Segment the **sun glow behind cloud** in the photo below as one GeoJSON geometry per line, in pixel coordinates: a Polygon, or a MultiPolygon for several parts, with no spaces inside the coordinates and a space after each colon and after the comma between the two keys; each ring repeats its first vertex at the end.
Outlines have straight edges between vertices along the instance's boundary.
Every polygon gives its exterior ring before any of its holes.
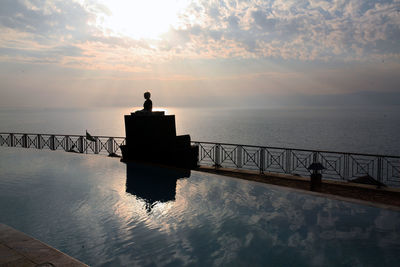
{"type": "Polygon", "coordinates": [[[97,20],[97,27],[101,28],[106,35],[126,36],[135,39],[160,39],[160,35],[167,32],[172,27],[177,27],[179,23],[179,13],[183,11],[188,6],[189,2],[188,0],[167,1],[163,0],[136,0],[132,1],[118,0],[101,0],[100,2],[106,9],[104,15],[99,16],[97,20]]]}

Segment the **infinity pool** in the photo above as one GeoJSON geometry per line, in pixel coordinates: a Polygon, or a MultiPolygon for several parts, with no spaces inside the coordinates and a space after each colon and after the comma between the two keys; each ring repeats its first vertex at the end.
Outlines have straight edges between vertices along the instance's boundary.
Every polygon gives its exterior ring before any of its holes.
{"type": "Polygon", "coordinates": [[[210,265],[249,266],[396,266],[400,260],[400,212],[329,199],[279,187],[193,171],[189,172],[134,164],[127,165],[116,159],[103,156],[78,154],[55,151],[0,147],[0,221],[28,234],[90,265],[97,266],[178,266],[185,265],[206,266],[210,265]]]}

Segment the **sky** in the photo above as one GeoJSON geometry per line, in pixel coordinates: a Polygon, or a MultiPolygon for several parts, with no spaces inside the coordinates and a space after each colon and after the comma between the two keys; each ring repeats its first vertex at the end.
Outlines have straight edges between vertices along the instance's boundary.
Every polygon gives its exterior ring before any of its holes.
{"type": "Polygon", "coordinates": [[[78,107],[111,106],[140,106],[144,100],[143,93],[150,90],[155,106],[216,106],[239,107],[378,105],[400,105],[400,0],[377,1],[367,0],[296,1],[288,0],[230,0],[208,1],[180,0],[176,1],[154,0],[143,1],[101,0],[52,1],[48,0],[0,0],[0,107],[78,107]]]}

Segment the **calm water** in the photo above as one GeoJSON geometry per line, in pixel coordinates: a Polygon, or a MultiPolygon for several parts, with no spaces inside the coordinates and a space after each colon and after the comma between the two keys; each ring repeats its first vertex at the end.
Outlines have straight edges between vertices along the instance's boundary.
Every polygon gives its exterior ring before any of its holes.
{"type": "MultiPolygon", "coordinates": [[[[386,107],[381,108],[293,109],[216,109],[167,108],[167,114],[175,114],[178,134],[190,134],[193,140],[229,143],[233,143],[324,150],[395,155],[400,155],[400,108],[386,107]]],[[[0,109],[0,132],[28,132],[70,134],[84,134],[86,129],[94,135],[125,136],[123,116],[139,108],[99,108],[97,109],[76,109],[72,110],[48,109],[20,109],[16,110],[6,109],[0,109]]]]}
{"type": "Polygon", "coordinates": [[[98,266],[166,266],[192,265],[197,266],[219,265],[235,266],[396,266],[400,260],[400,212],[329,199],[262,184],[192,171],[191,173],[122,163],[117,159],[96,155],[84,155],[56,151],[0,147],[0,221],[29,234],[91,265],[98,266]]]}

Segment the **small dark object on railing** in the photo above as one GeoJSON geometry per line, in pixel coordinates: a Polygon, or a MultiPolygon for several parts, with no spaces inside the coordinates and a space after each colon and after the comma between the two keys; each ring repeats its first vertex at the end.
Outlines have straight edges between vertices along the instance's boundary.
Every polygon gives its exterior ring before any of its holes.
{"type": "Polygon", "coordinates": [[[372,177],[368,175],[364,175],[366,176],[359,177],[348,181],[355,183],[371,185],[376,185],[378,188],[382,186],[382,187],[386,187],[386,185],[376,180],[372,177]]]}
{"type": "Polygon", "coordinates": [[[311,170],[313,171],[311,175],[310,174],[311,179],[310,184],[310,190],[313,191],[320,191],[321,187],[321,183],[322,175],[320,172],[321,171],[325,169],[325,168],[322,164],[318,162],[314,162],[306,169],[311,170]]]}

